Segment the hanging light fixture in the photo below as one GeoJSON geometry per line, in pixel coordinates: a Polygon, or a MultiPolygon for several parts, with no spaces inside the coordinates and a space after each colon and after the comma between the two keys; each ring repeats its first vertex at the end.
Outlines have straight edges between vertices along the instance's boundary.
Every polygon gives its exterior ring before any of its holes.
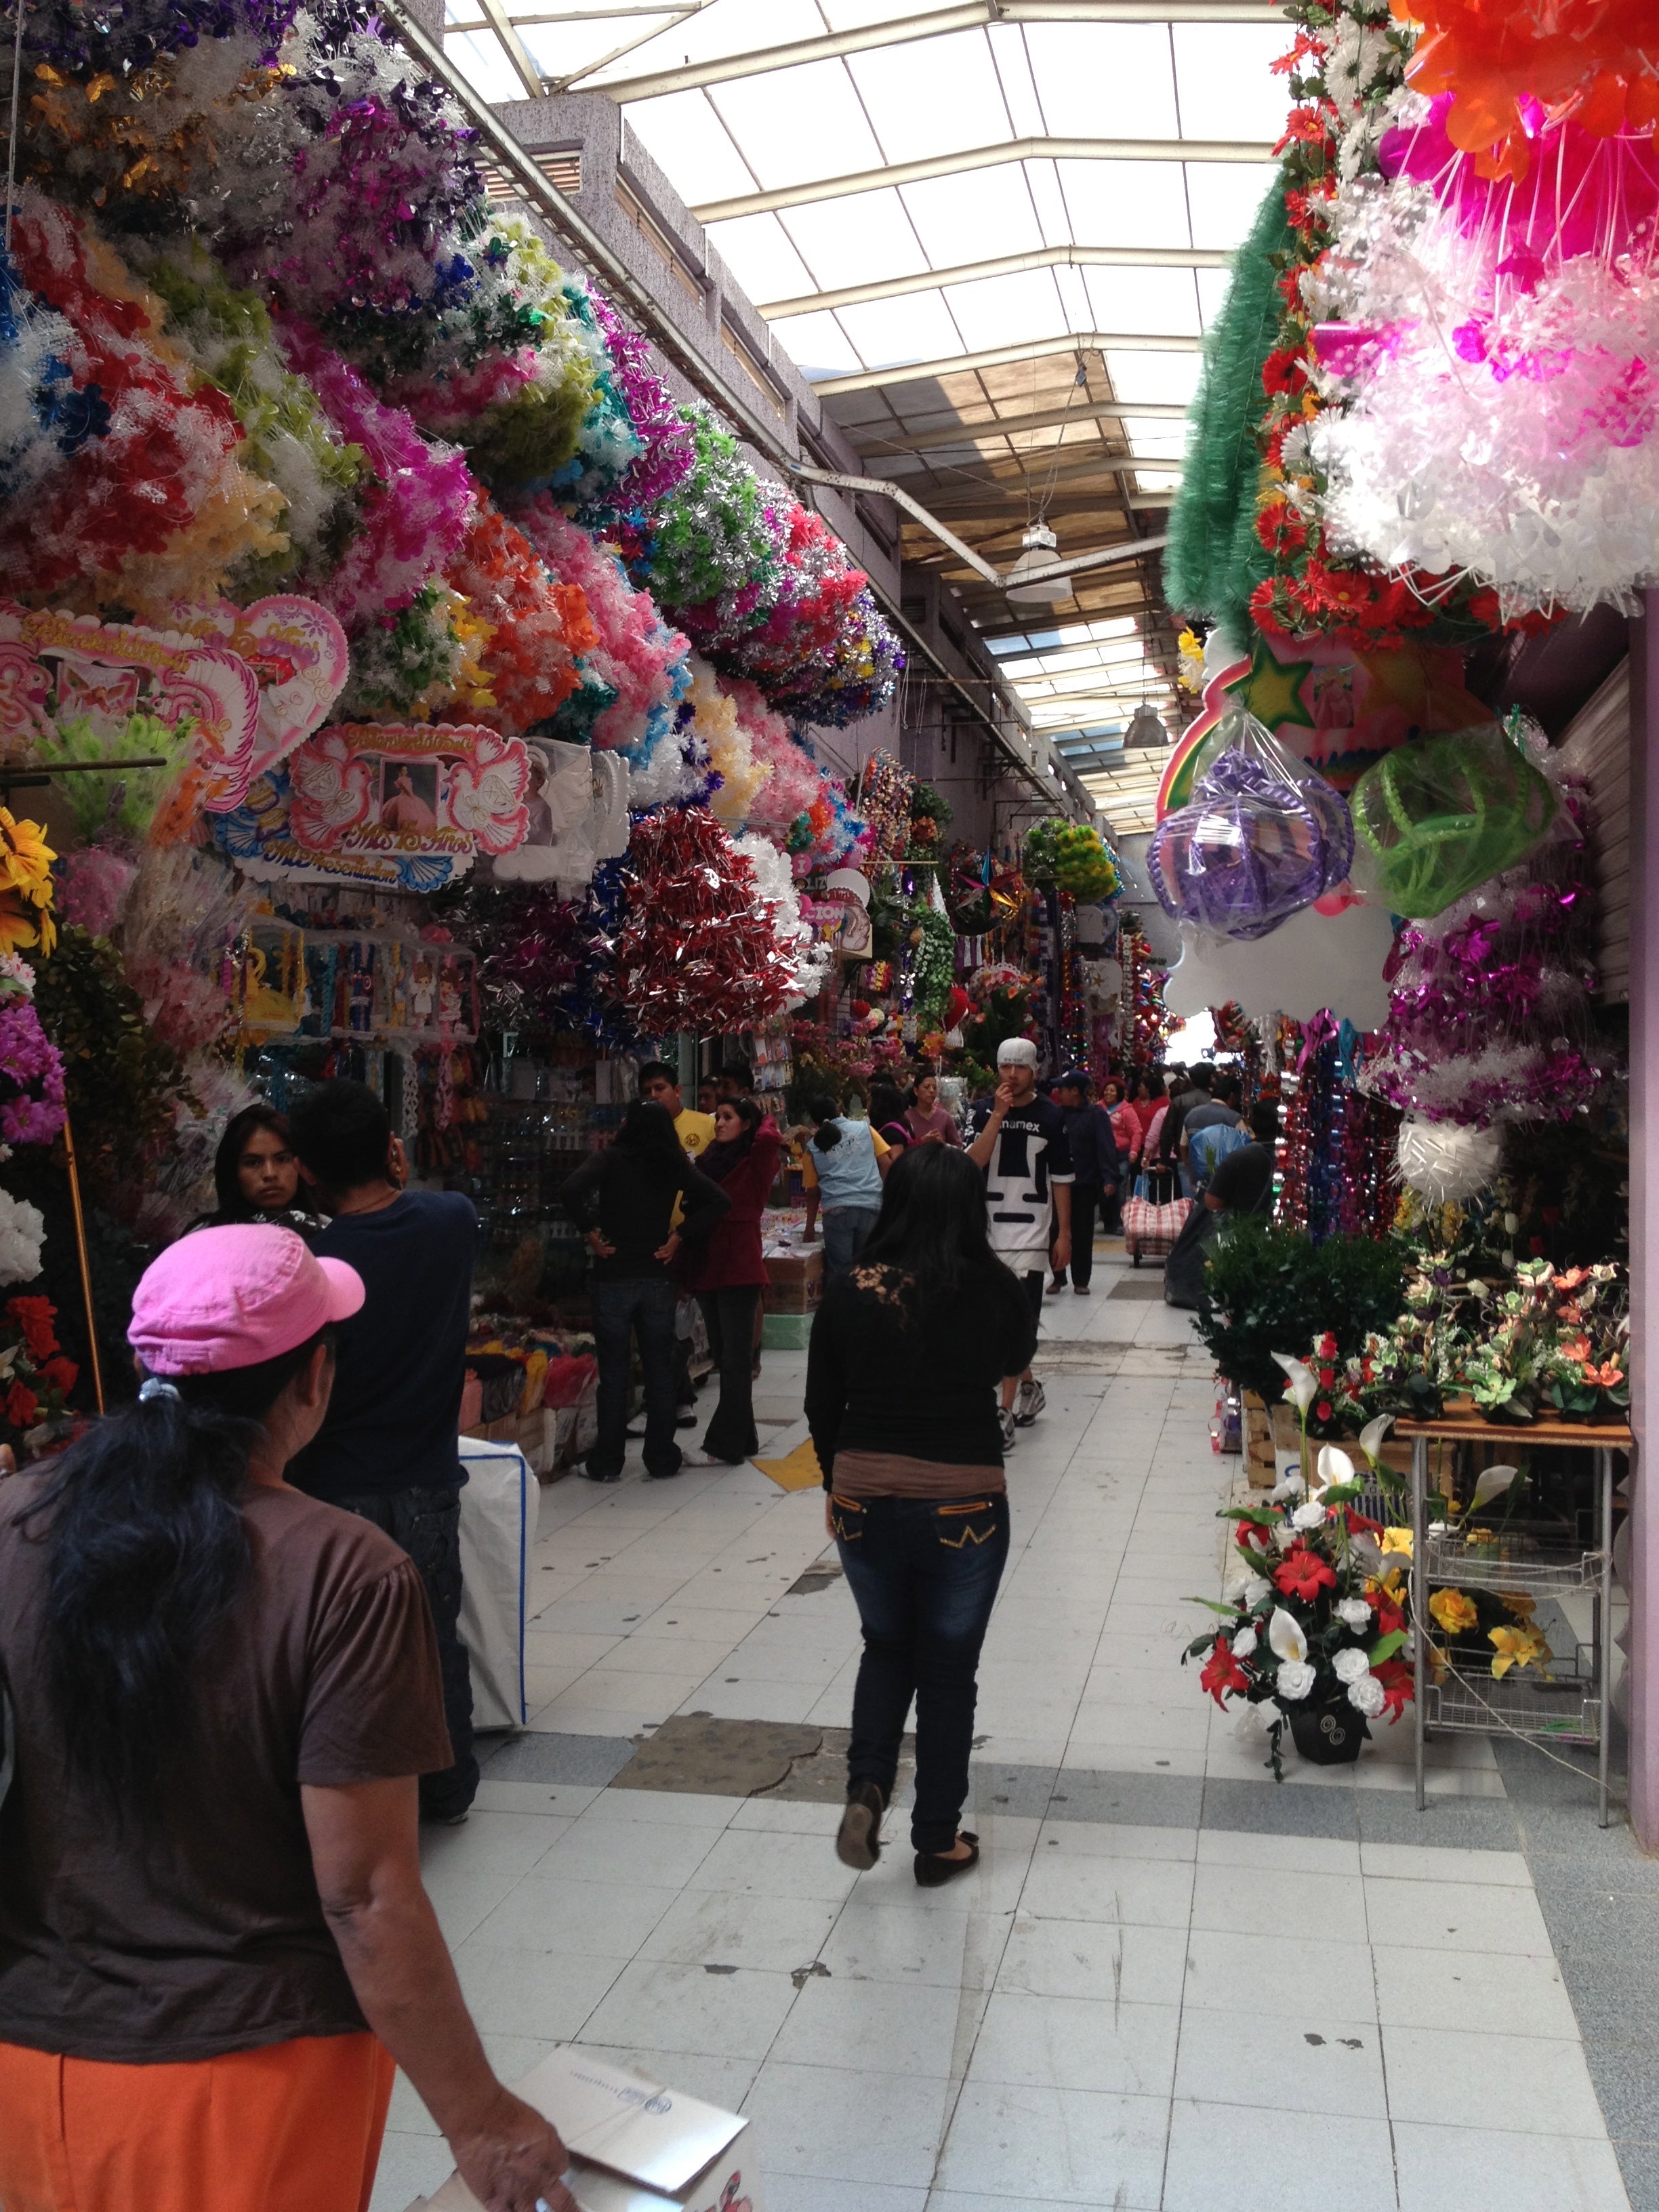
{"type": "Polygon", "coordinates": [[[1144,699],[1131,718],[1124,732],[1123,743],[1126,749],[1165,748],[1170,741],[1166,727],[1150,702],[1144,699]]]}
{"type": "Polygon", "coordinates": [[[1024,585],[1019,580],[1030,571],[1050,565],[1058,554],[1057,537],[1046,525],[1037,523],[1028,528],[1022,536],[1022,549],[1004,591],[1009,603],[1018,605],[1054,605],[1072,598],[1073,587],[1067,578],[1057,577],[1024,585]]]}

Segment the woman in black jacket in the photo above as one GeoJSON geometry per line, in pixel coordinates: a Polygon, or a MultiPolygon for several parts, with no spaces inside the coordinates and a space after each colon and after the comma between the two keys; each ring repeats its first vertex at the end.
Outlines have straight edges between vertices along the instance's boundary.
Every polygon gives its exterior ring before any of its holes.
{"type": "Polygon", "coordinates": [[[683,1244],[697,1245],[731,1205],[720,1186],[697,1173],[680,1148],[672,1115],[659,1103],[638,1099],[629,1106],[613,1144],[590,1157],[568,1181],[562,1194],[566,1211],[585,1233],[594,1260],[591,1293],[599,1371],[598,1439],[581,1471],[591,1481],[620,1481],[625,1456],[631,1340],[637,1333],[646,1401],[645,1468],[647,1478],[667,1479],[680,1473],[684,1457],[675,1438],[674,1335],[678,1290],[672,1267],[683,1244]]]}
{"type": "Polygon", "coordinates": [[[854,1267],[827,1286],[811,1334],[805,1411],[829,1498],[826,1518],[860,1615],[865,1647],[854,1696],[847,1803],[836,1846],[843,1863],[862,1869],[874,1864],[910,1704],[916,1707],[916,1796],[911,1826],[916,1881],[939,1887],[977,1861],[977,1838],[957,1827],[968,1787],[979,1654],[1009,1548],[1009,1520],[998,1414],[998,1384],[1030,1365],[1036,1327],[1021,1285],[989,1248],[982,1176],[963,1152],[918,1145],[893,1162],[877,1224],[854,1267]]]}

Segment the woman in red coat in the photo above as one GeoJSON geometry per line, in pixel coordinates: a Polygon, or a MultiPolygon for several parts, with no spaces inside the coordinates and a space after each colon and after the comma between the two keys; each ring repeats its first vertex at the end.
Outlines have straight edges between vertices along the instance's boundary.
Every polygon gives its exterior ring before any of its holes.
{"type": "Polygon", "coordinates": [[[698,1297],[720,1383],[720,1400],[699,1452],[685,1455],[690,1464],[739,1464],[759,1448],[752,1407],[752,1372],[757,1310],[768,1278],[762,1252],[760,1218],[779,1170],[781,1134],[751,1096],[740,1096],[717,1107],[715,1140],[698,1158],[699,1173],[719,1183],[732,1205],[686,1266],[684,1279],[698,1297]]]}

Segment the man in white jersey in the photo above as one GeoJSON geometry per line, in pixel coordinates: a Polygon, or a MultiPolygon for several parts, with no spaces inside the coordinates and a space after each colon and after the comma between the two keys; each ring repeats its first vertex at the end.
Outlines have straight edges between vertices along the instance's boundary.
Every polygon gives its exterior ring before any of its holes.
{"type": "MultiPolygon", "coordinates": [[[[999,1086],[992,1102],[982,1102],[973,1111],[969,1155],[985,1175],[989,1238],[993,1248],[1023,1282],[1035,1314],[1040,1318],[1052,1242],[1052,1263],[1058,1272],[1069,1264],[1072,1162],[1065,1119],[1060,1108],[1036,1091],[1037,1048],[1026,1038],[1012,1038],[998,1048],[999,1086]]],[[[1001,1425],[1004,1449],[1012,1447],[1017,1427],[1030,1425],[1046,1407],[1044,1389],[1029,1370],[1003,1383],[1001,1425]]]]}

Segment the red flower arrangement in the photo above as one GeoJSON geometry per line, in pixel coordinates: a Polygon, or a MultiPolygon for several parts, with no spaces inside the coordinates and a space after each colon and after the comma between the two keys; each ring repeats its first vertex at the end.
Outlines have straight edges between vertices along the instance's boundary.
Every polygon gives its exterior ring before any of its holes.
{"type": "Polygon", "coordinates": [[[9,1298],[3,1309],[4,1327],[0,1328],[0,1382],[4,1384],[4,1397],[0,1401],[0,1425],[6,1432],[3,1439],[15,1447],[43,1421],[58,1419],[78,1379],[78,1367],[63,1353],[55,1330],[56,1308],[50,1300],[39,1295],[9,1298]]]}

